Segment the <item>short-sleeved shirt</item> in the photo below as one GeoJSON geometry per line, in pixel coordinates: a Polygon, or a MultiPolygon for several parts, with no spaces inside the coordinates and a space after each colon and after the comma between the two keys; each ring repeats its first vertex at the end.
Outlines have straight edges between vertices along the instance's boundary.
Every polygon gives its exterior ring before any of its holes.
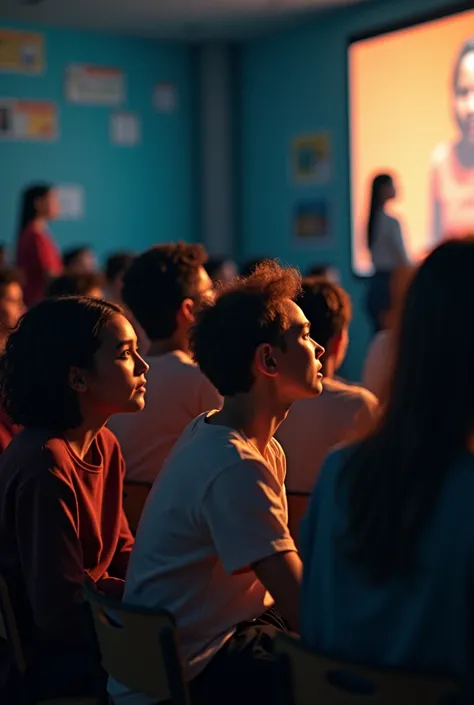
{"type": "Polygon", "coordinates": [[[287,463],[287,476],[286,485],[289,492],[304,493],[311,492],[326,455],[337,445],[351,442],[365,434],[372,427],[378,411],[378,402],[371,392],[358,386],[346,384],[342,381],[325,377],[323,381],[323,392],[317,397],[298,401],[293,404],[286,419],[277,431],[277,437],[285,452],[287,463]]]}
{"type": "Polygon", "coordinates": [[[448,237],[462,237],[472,234],[474,223],[474,167],[467,168],[460,163],[454,142],[437,146],[432,159],[432,193],[435,201],[439,207],[439,226],[441,240],[448,237]]]}
{"type": "MultiPolygon", "coordinates": [[[[347,555],[345,543],[339,540],[347,527],[348,517],[347,495],[344,484],[339,482],[344,459],[350,448],[332,453],[326,461],[312,495],[308,513],[302,524],[301,543],[304,571],[302,595],[302,636],[309,645],[318,651],[349,661],[375,665],[442,673],[455,678],[472,677],[474,670],[474,526],[472,507],[474,492],[474,456],[466,452],[459,455],[450,468],[430,520],[422,533],[415,560],[416,569],[408,579],[396,578],[375,586],[347,555]]],[[[425,481],[430,481],[428,468],[425,481]]]]}
{"type": "MultiPolygon", "coordinates": [[[[253,564],[276,553],[296,550],[287,526],[287,504],[285,490],[285,457],[280,445],[274,438],[269,442],[264,457],[244,435],[230,428],[206,423],[206,415],[201,415],[189,425],[176,445],[154,485],[142,515],[127,576],[124,599],[128,603],[167,610],[173,614],[177,622],[186,678],[190,680],[199,674],[231,636],[239,623],[256,618],[272,605],[273,601],[251,568],[253,564]]],[[[118,705],[147,705],[153,701],[143,695],[134,693],[115,681],[110,681],[109,691],[118,705]]]]}
{"type": "Polygon", "coordinates": [[[23,290],[25,303],[30,306],[41,300],[45,295],[46,285],[48,277],[58,276],[62,271],[62,259],[58,247],[48,232],[42,231],[31,224],[25,228],[19,237],[17,252],[17,265],[24,275],[25,279],[23,290]]]}
{"type": "Polygon", "coordinates": [[[147,376],[146,408],[138,415],[123,414],[112,417],[108,425],[119,440],[126,463],[126,479],[132,481],[152,483],[160,472],[164,462],[176,442],[188,424],[201,413],[221,407],[222,399],[217,391],[189,356],[181,351],[174,351],[163,355],[145,358],[150,366],[147,376]]]}

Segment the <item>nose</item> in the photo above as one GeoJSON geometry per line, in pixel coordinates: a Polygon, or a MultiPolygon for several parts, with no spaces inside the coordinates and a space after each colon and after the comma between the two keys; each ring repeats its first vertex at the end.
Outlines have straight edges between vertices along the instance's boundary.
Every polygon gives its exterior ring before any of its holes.
{"type": "Polygon", "coordinates": [[[138,354],[137,353],[135,371],[136,376],[138,376],[143,375],[147,373],[149,369],[149,366],[147,362],[138,354]]]}
{"type": "Polygon", "coordinates": [[[315,341],[312,342],[314,342],[315,350],[315,356],[318,360],[323,356],[325,352],[325,348],[323,347],[315,341]]]}

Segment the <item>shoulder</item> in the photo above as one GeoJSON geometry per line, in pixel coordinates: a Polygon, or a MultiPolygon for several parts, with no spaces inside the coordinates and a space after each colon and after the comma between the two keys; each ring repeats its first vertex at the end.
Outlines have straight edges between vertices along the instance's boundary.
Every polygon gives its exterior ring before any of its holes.
{"type": "Polygon", "coordinates": [[[0,458],[0,475],[7,477],[15,476],[20,484],[40,483],[49,481],[53,477],[64,480],[69,474],[68,469],[70,462],[65,446],[65,442],[61,439],[36,430],[23,429],[14,437],[0,458]]]}
{"type": "Polygon", "coordinates": [[[432,168],[436,170],[443,167],[451,158],[453,154],[454,147],[453,143],[449,142],[447,143],[443,143],[436,146],[431,156],[431,164],[432,168]]]}
{"type": "Polygon", "coordinates": [[[324,389],[323,393],[337,403],[349,407],[355,412],[359,410],[366,410],[372,413],[378,406],[378,400],[372,392],[361,386],[346,384],[339,380],[329,379],[324,381],[324,389]]]}

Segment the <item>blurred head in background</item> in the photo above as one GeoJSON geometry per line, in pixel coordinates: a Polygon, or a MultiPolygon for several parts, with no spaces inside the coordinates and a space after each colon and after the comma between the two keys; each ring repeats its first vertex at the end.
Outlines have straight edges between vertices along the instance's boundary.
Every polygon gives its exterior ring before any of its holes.
{"type": "Polygon", "coordinates": [[[308,269],[307,276],[310,277],[321,277],[327,279],[335,284],[340,284],[341,280],[340,272],[337,268],[330,264],[314,264],[308,269]]]}
{"type": "Polygon", "coordinates": [[[92,249],[87,245],[82,245],[66,250],[63,254],[63,260],[64,270],[68,273],[81,274],[93,272],[97,271],[97,259],[92,249]]]}
{"type": "Polygon", "coordinates": [[[108,256],[106,261],[104,270],[105,280],[105,294],[107,299],[116,302],[122,302],[122,292],[123,278],[125,273],[135,259],[135,255],[129,251],[118,251],[108,256]]]}
{"type": "Polygon", "coordinates": [[[210,257],[204,266],[209,276],[215,284],[220,283],[227,286],[238,274],[238,270],[236,264],[232,259],[223,257],[210,257]]]}
{"type": "Polygon", "coordinates": [[[93,298],[102,299],[104,295],[103,288],[103,279],[101,274],[96,272],[82,273],[71,273],[62,275],[53,280],[50,284],[47,290],[47,298],[57,298],[71,296],[84,296],[93,298]]]}
{"type": "Polygon", "coordinates": [[[23,191],[21,199],[20,214],[18,230],[18,236],[22,233],[24,229],[34,221],[38,221],[43,224],[58,217],[60,211],[59,204],[54,187],[50,184],[35,184],[27,188],[23,191]]]}
{"type": "Polygon", "coordinates": [[[23,298],[22,279],[20,272],[13,267],[0,267],[0,350],[3,350],[7,339],[11,331],[15,328],[20,317],[22,316],[26,309],[23,298]]]}

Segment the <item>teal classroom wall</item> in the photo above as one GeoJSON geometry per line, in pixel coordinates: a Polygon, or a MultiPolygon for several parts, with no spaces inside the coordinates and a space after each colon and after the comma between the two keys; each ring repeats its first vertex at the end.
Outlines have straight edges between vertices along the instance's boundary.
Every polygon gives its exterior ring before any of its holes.
{"type": "Polygon", "coordinates": [[[260,255],[278,256],[284,261],[305,269],[315,261],[332,262],[341,270],[344,286],[352,296],[355,310],[351,344],[344,372],[356,380],[359,376],[369,336],[369,330],[363,311],[364,283],[351,275],[348,107],[347,86],[347,42],[351,36],[419,18],[421,14],[452,9],[456,3],[437,0],[381,0],[375,3],[339,9],[316,16],[302,28],[282,33],[277,36],[245,45],[240,52],[239,100],[240,126],[239,200],[241,213],[239,250],[242,259],[260,255]],[[317,191],[332,201],[334,242],[327,249],[303,248],[295,245],[291,238],[291,218],[293,206],[298,200],[314,193],[313,188],[292,185],[288,177],[289,144],[293,135],[321,130],[329,129],[332,133],[334,153],[334,176],[330,184],[317,191]]]}
{"type": "Polygon", "coordinates": [[[38,181],[81,185],[85,191],[85,215],[81,221],[56,221],[50,227],[62,248],[82,242],[91,243],[100,255],[117,248],[141,249],[155,242],[179,239],[194,240],[198,236],[195,231],[194,146],[193,124],[195,119],[191,50],[184,46],[162,44],[152,41],[75,31],[19,27],[43,32],[45,37],[46,71],[40,76],[0,73],[0,97],[56,100],[59,108],[59,139],[54,142],[0,142],[0,240],[12,244],[15,234],[19,191],[29,182],[38,181]],[[72,63],[100,65],[122,69],[125,73],[127,90],[126,102],[117,110],[136,111],[141,118],[142,140],[137,147],[122,147],[111,144],[109,137],[109,119],[112,108],[73,105],[64,100],[64,78],[66,67],[72,63]],[[152,101],[153,85],[161,80],[175,83],[178,95],[178,110],[170,114],[154,112],[152,101]]]}

